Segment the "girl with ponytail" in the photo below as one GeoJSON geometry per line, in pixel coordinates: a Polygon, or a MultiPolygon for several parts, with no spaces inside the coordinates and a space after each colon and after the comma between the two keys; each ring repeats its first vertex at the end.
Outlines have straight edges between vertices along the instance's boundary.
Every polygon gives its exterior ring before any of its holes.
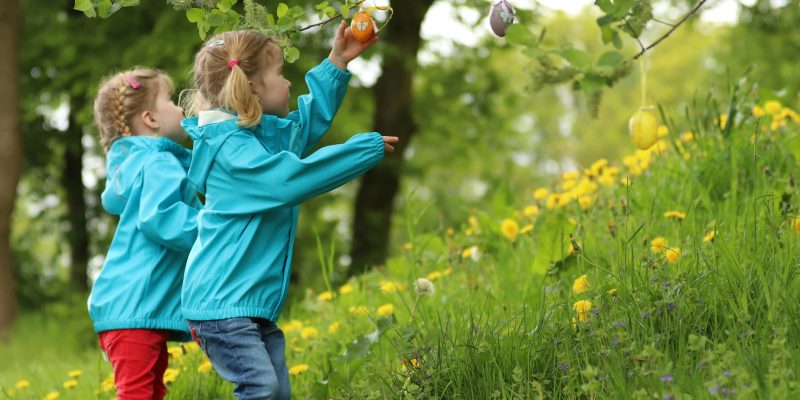
{"type": "Polygon", "coordinates": [[[377,37],[366,43],[358,42],[344,22],[339,26],[330,56],[306,74],[309,93],[298,98],[298,110],[289,112],[290,82],[284,79],[282,50],[274,39],[254,31],[245,30],[222,33],[208,40],[195,56],[194,85],[186,108],[190,116],[181,123],[194,141],[192,165],[189,170],[189,180],[205,197],[206,203],[198,218],[198,237],[189,255],[182,292],[182,310],[194,337],[221,376],[235,384],[234,395],[239,399],[291,399],[283,332],[276,326],[287,294],[299,207],[304,200],[328,192],[360,176],[378,163],[399,139],[374,133],[355,134],[346,143],[325,147],[309,154],[329,128],[345,94],[351,74],[346,70],[348,63],[377,41],[377,37]]]}

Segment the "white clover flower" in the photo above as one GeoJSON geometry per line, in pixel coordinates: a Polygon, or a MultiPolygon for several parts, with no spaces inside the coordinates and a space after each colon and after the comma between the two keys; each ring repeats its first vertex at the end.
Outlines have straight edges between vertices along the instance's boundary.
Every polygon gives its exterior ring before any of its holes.
{"type": "Polygon", "coordinates": [[[415,290],[418,296],[431,296],[435,293],[435,289],[433,283],[429,280],[425,278],[418,278],[416,281],[415,290]]]}

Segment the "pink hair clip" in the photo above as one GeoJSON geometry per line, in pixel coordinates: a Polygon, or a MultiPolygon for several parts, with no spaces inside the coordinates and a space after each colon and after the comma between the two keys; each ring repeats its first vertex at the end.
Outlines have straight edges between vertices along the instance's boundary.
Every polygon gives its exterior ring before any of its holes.
{"type": "Polygon", "coordinates": [[[234,65],[239,65],[239,61],[236,59],[231,59],[227,64],[227,68],[231,71],[234,65]]]}
{"type": "Polygon", "coordinates": [[[137,90],[141,87],[141,84],[130,76],[131,75],[123,75],[123,78],[132,89],[137,90]]]}

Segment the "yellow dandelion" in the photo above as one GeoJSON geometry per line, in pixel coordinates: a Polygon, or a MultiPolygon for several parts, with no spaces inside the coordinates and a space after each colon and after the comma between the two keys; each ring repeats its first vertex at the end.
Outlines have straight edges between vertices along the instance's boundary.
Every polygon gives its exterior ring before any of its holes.
{"type": "Polygon", "coordinates": [[[394,312],[394,308],[393,304],[389,303],[381,306],[377,309],[377,315],[381,317],[390,315],[394,312]]]}
{"type": "Polygon", "coordinates": [[[589,208],[591,206],[593,202],[593,198],[589,196],[580,196],[578,200],[581,209],[585,210],[589,208]]]}
{"type": "Polygon", "coordinates": [[[528,205],[523,211],[523,213],[526,217],[533,218],[537,217],[540,213],[540,208],[536,205],[528,205]]]}
{"type": "Polygon", "coordinates": [[[684,220],[686,215],[684,212],[676,211],[668,211],[663,214],[665,218],[673,218],[677,220],[684,220]]]}
{"type": "Polygon", "coordinates": [[[549,189],[545,188],[539,188],[534,191],[533,195],[536,200],[541,200],[547,197],[550,193],[549,189]]]}
{"type": "Polygon", "coordinates": [[[442,277],[442,273],[438,271],[433,271],[426,275],[426,277],[427,279],[433,281],[438,279],[442,277]]]}
{"type": "Polygon", "coordinates": [[[282,330],[286,333],[289,333],[301,330],[303,326],[302,322],[298,320],[291,320],[290,322],[283,326],[282,330]]]}
{"type": "Polygon", "coordinates": [[[725,129],[727,124],[728,119],[728,115],[724,113],[720,115],[717,121],[718,124],[721,129],[725,129]]]}
{"type": "Polygon", "coordinates": [[[368,315],[369,313],[369,309],[364,306],[353,306],[349,308],[349,312],[355,315],[360,316],[368,315]]]}
{"type": "Polygon", "coordinates": [[[187,351],[188,352],[196,352],[200,350],[200,349],[199,345],[195,342],[191,341],[193,342],[189,342],[183,345],[187,351]]]}
{"type": "Polygon", "coordinates": [[[447,266],[449,267],[442,271],[442,275],[445,276],[450,275],[454,270],[452,266],[447,266]]]}
{"type": "Polygon", "coordinates": [[[568,191],[574,188],[578,185],[577,181],[573,180],[564,180],[561,185],[562,191],[568,191]]]}
{"type": "Polygon", "coordinates": [[[772,115],[780,113],[783,108],[782,104],[778,101],[774,100],[769,100],[771,101],[767,101],[764,105],[764,110],[767,114],[771,114],[772,115]]]}
{"type": "Polygon", "coordinates": [[[613,296],[615,297],[617,294],[617,289],[615,288],[613,288],[607,291],[608,295],[613,296]]]}
{"type": "Polygon", "coordinates": [[[678,248],[667,248],[666,251],[666,257],[669,263],[673,264],[678,262],[679,259],[681,255],[681,250],[678,248]]]}
{"type": "Polygon", "coordinates": [[[213,368],[213,367],[210,361],[206,360],[198,366],[197,371],[197,372],[205,374],[209,373],[213,368]]]}
{"type": "Polygon", "coordinates": [[[338,331],[340,329],[341,325],[339,322],[334,322],[330,324],[329,325],[327,329],[329,333],[334,333],[338,331]]]}
{"type": "Polygon", "coordinates": [[[77,380],[73,379],[69,380],[68,380],[63,383],[63,387],[66,389],[70,389],[75,387],[79,384],[77,380]]]}
{"type": "Polygon", "coordinates": [[[168,348],[168,352],[171,357],[176,359],[180,358],[183,354],[183,349],[179,346],[170,346],[172,347],[168,348]]]}
{"type": "Polygon", "coordinates": [[[685,132],[681,135],[681,140],[684,142],[689,142],[694,140],[695,136],[693,132],[689,131],[685,132]]]}
{"type": "Polygon", "coordinates": [[[60,393],[56,391],[52,391],[48,393],[47,394],[44,398],[44,400],[55,400],[59,398],[60,397],[60,393]]]}
{"type": "Polygon", "coordinates": [[[657,136],[660,137],[664,137],[669,135],[669,130],[667,126],[663,125],[659,125],[657,129],[657,136]]]}
{"type": "Polygon", "coordinates": [[[584,322],[588,320],[591,309],[592,303],[587,300],[580,300],[574,303],[573,308],[577,313],[579,321],[584,322]]]}
{"type": "Polygon", "coordinates": [[[654,253],[660,253],[665,249],[668,244],[667,240],[665,238],[661,237],[657,237],[651,241],[651,251],[654,253]]]}
{"type": "Polygon", "coordinates": [[[533,226],[532,224],[528,224],[521,228],[520,233],[521,234],[526,234],[532,231],[534,227],[533,226]]]}
{"type": "Polygon", "coordinates": [[[571,172],[566,172],[562,174],[562,180],[566,180],[564,181],[571,180],[575,180],[579,178],[579,172],[575,171],[569,171],[571,172]]]}
{"type": "Polygon", "coordinates": [[[579,294],[583,293],[587,291],[591,288],[587,275],[582,275],[576,279],[573,284],[572,289],[575,294],[579,294]]]}
{"type": "Polygon", "coordinates": [[[29,387],[30,386],[30,382],[27,380],[24,379],[19,381],[15,384],[16,389],[24,389],[29,387]]]}
{"type": "Polygon", "coordinates": [[[318,300],[323,301],[329,301],[333,299],[334,297],[334,293],[331,291],[324,291],[317,296],[318,300]]]}
{"type": "Polygon", "coordinates": [[[339,293],[342,294],[342,295],[351,293],[353,290],[353,286],[349,284],[343,284],[339,289],[339,293]]]}
{"type": "Polygon", "coordinates": [[[710,242],[714,240],[716,233],[715,229],[705,234],[704,239],[703,237],[703,242],[710,242]]]}
{"type": "Polygon", "coordinates": [[[168,384],[174,382],[180,374],[180,369],[176,368],[169,368],[165,371],[164,375],[163,380],[165,384],[168,384]]]}
{"type": "Polygon", "coordinates": [[[394,283],[396,282],[388,281],[383,281],[380,285],[380,290],[385,293],[393,293],[397,292],[402,291],[405,289],[405,285],[394,283]]]}
{"type": "Polygon", "coordinates": [[[82,371],[80,370],[70,370],[67,375],[71,378],[75,379],[76,378],[80,377],[82,375],[82,371]]]}
{"type": "Polygon", "coordinates": [[[315,338],[319,335],[319,331],[316,328],[312,327],[308,327],[306,328],[305,328],[301,331],[300,336],[304,339],[311,339],[315,338]]]}
{"type": "Polygon", "coordinates": [[[106,379],[102,381],[101,385],[101,389],[103,392],[107,392],[111,391],[115,389],[115,384],[114,380],[112,375],[112,377],[106,379]]]}
{"type": "Polygon", "coordinates": [[[409,251],[413,249],[413,244],[411,243],[406,243],[403,245],[403,249],[406,251],[409,251]]]}
{"type": "Polygon", "coordinates": [[[514,241],[519,233],[519,226],[515,220],[511,219],[504,219],[501,224],[501,231],[504,236],[509,240],[514,241]]]}
{"type": "Polygon", "coordinates": [[[758,118],[762,117],[767,114],[766,113],[764,109],[758,105],[753,106],[752,115],[758,118]]]}
{"type": "Polygon", "coordinates": [[[546,202],[546,206],[548,209],[552,209],[557,207],[561,202],[561,195],[557,194],[558,193],[553,193],[548,196],[546,202]]]}
{"type": "Polygon", "coordinates": [[[307,371],[308,371],[309,367],[307,364],[300,364],[292,366],[289,370],[289,374],[293,376],[296,375],[303,373],[307,371]]]}

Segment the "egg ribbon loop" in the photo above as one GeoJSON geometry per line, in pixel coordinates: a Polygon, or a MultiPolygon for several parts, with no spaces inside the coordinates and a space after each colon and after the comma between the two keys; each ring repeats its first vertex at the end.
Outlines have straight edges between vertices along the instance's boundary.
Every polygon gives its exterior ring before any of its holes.
{"type": "Polygon", "coordinates": [[[375,26],[375,34],[379,33],[389,22],[392,18],[393,14],[393,9],[389,6],[379,6],[375,5],[361,10],[364,11],[372,15],[372,12],[377,11],[389,11],[389,15],[387,19],[379,29],[376,22],[375,26]]]}

